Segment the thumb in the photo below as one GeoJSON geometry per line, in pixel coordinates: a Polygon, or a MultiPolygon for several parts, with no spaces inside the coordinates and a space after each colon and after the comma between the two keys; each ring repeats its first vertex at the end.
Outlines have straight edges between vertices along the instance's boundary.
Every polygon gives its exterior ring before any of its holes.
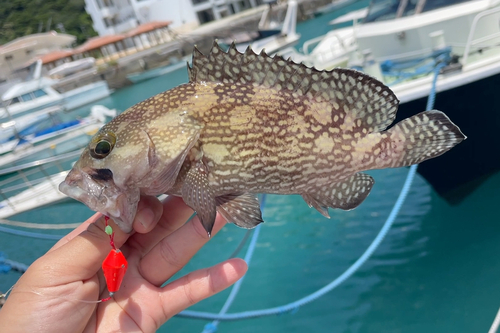
{"type": "MultiPolygon", "coordinates": [[[[55,283],[59,284],[88,279],[95,275],[101,267],[103,261],[112,248],[110,244],[110,238],[105,232],[106,223],[103,214],[97,213],[83,224],[88,226],[78,234],[71,234],[66,238],[58,243],[44,256],[36,261],[42,261],[46,267],[51,267],[51,270],[54,274],[55,283]]],[[[162,213],[162,204],[154,197],[142,197],[138,206],[138,210],[133,225],[140,232],[144,232],[150,230],[158,221],[162,213]]],[[[116,225],[112,219],[108,219],[108,223],[111,227],[114,233],[114,244],[119,249],[133,233],[126,234],[116,225]]]]}

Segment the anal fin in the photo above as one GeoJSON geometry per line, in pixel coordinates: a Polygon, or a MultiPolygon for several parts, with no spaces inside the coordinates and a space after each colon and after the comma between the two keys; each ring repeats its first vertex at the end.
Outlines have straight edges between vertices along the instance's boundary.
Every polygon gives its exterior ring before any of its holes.
{"type": "Polygon", "coordinates": [[[328,205],[324,204],[321,198],[319,199],[320,201],[313,196],[307,193],[303,193],[305,194],[302,194],[302,197],[309,207],[310,208],[314,207],[319,213],[328,218],[330,218],[330,216],[328,210],[328,205]]]}
{"type": "Polygon", "coordinates": [[[215,222],[216,214],[216,203],[213,189],[209,185],[208,176],[206,168],[201,161],[198,162],[190,169],[185,178],[181,190],[181,194],[184,202],[194,210],[195,210],[203,226],[210,237],[213,226],[215,222]]]}
{"type": "Polygon", "coordinates": [[[315,208],[325,217],[329,217],[328,211],[328,207],[349,210],[356,208],[361,202],[363,202],[370,192],[374,182],[373,178],[367,174],[357,173],[347,179],[332,184],[323,190],[324,186],[309,189],[307,193],[303,193],[302,196],[308,205],[315,208]]]}
{"type": "Polygon", "coordinates": [[[243,194],[234,194],[222,196],[216,198],[217,208],[218,212],[229,222],[231,222],[242,228],[251,229],[263,222],[258,198],[253,194],[245,193],[243,194]]]}

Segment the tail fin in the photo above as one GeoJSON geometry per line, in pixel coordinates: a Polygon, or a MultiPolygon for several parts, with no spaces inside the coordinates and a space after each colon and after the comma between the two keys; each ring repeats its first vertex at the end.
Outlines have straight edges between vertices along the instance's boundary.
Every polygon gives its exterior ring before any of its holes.
{"type": "Polygon", "coordinates": [[[436,157],[446,152],[462,141],[467,138],[454,123],[441,111],[433,110],[423,112],[406,119],[397,124],[387,132],[390,136],[393,149],[400,152],[400,158],[392,162],[391,167],[407,166],[420,163],[428,159],[436,157]]]}

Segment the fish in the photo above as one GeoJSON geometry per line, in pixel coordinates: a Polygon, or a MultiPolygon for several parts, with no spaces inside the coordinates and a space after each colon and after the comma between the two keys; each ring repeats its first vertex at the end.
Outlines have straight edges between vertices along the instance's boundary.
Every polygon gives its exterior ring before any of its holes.
{"type": "Polygon", "coordinates": [[[394,122],[399,102],[392,90],[376,79],[356,70],[338,68],[328,71],[320,71],[278,56],[269,56],[264,51],[257,55],[250,47],[244,52],[239,52],[233,43],[226,52],[215,42],[207,56],[195,48],[188,69],[189,82],[151,97],[129,108],[101,128],[93,137],[59,188],[61,192],[112,218],[124,232],[130,232],[140,196],[165,194],[182,197],[185,203],[195,211],[210,237],[217,211],[228,221],[244,228],[253,228],[263,221],[257,194],[261,193],[301,195],[305,202],[324,216],[329,217],[329,208],[348,210],[354,209],[364,201],[374,185],[373,178],[362,171],[409,166],[443,154],[466,138],[460,130],[443,112],[435,110],[421,112],[388,128],[394,122]]]}

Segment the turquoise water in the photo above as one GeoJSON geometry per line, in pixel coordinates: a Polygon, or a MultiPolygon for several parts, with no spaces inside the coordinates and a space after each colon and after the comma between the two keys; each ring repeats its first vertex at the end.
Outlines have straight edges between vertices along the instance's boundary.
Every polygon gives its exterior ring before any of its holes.
{"type": "MultiPolygon", "coordinates": [[[[496,206],[500,200],[500,173],[492,177],[457,206],[450,206],[436,194],[422,178],[417,176],[407,199],[392,229],[372,258],[353,276],[332,292],[292,314],[232,322],[224,322],[219,325],[219,332],[420,332],[486,332],[500,304],[499,260],[500,246],[500,227],[496,206]]],[[[361,255],[379,231],[398,195],[407,173],[407,168],[370,172],[376,181],[373,191],[360,207],[350,212],[332,211],[332,219],[326,219],[306,205],[299,196],[269,196],[263,213],[265,219],[253,258],[239,294],[229,312],[251,310],[279,306],[303,297],[328,283],[339,275],[361,255]]],[[[119,90],[100,104],[123,110],[131,105],[155,94],[187,81],[185,70],[181,69],[169,75],[119,90]]],[[[229,224],[203,248],[181,273],[212,265],[228,257],[237,246],[245,231],[229,224]]],[[[45,223],[66,223],[86,220],[93,212],[81,204],[69,201],[14,216],[14,220],[45,223]]],[[[10,259],[29,264],[51,247],[54,241],[38,240],[0,233],[0,248],[10,259]]],[[[181,318],[174,318],[161,327],[160,332],[201,332],[206,321],[181,318]]],[[[304,41],[328,31],[326,23],[336,15],[332,14],[297,25],[304,41]]],[[[228,290],[193,307],[193,310],[218,312],[229,294],[228,290]]],[[[20,277],[16,272],[0,275],[0,290],[6,291],[20,277]]]]}

